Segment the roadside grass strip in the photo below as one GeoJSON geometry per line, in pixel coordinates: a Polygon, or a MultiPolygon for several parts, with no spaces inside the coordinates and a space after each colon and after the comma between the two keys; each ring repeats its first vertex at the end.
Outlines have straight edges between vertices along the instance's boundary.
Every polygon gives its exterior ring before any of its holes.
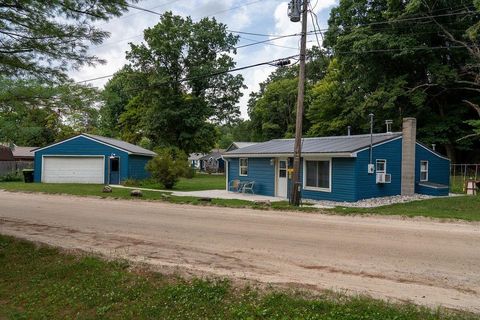
{"type": "Polygon", "coordinates": [[[350,297],[330,292],[315,296],[304,292],[233,286],[230,281],[222,279],[194,279],[186,280],[178,276],[165,275],[130,266],[126,261],[106,261],[96,257],[83,254],[64,254],[57,249],[0,235],[0,319],[66,319],[70,318],[83,319],[298,319],[387,320],[478,319],[478,315],[441,309],[434,310],[406,303],[398,304],[375,300],[364,296],[350,297]]]}

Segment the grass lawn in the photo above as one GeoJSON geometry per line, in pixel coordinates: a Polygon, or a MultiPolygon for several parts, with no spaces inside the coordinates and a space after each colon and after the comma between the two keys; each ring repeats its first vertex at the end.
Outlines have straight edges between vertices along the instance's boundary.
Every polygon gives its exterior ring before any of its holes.
{"type": "Polygon", "coordinates": [[[432,199],[417,201],[401,204],[396,204],[373,208],[352,208],[338,207],[334,209],[334,212],[344,214],[364,214],[368,213],[386,215],[420,216],[439,218],[460,219],[472,221],[480,221],[480,195],[475,196],[462,196],[432,199]]]}
{"type": "MultiPolygon", "coordinates": [[[[181,178],[178,183],[174,186],[173,191],[197,191],[206,190],[221,189],[225,189],[226,180],[224,175],[213,175],[197,173],[192,179],[181,178]]],[[[165,188],[163,184],[147,179],[148,180],[133,181],[129,181],[128,185],[131,186],[164,190],[165,188]]]]}
{"type": "Polygon", "coordinates": [[[479,319],[474,314],[456,313],[440,310],[432,310],[408,304],[392,304],[365,297],[348,297],[327,293],[313,297],[297,292],[276,291],[272,290],[264,291],[246,287],[240,288],[231,286],[230,281],[193,279],[188,281],[177,277],[130,268],[127,262],[121,261],[108,262],[92,256],[64,254],[55,249],[18,240],[0,235],[0,319],[66,319],[70,318],[83,319],[327,319],[331,320],[342,319],[384,320],[479,319]]]}

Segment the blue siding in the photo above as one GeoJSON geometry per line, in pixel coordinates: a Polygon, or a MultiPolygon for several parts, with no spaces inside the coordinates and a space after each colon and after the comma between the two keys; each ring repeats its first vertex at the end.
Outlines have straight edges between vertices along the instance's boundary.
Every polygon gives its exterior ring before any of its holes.
{"type": "Polygon", "coordinates": [[[147,171],[145,167],[148,161],[152,159],[151,157],[145,156],[134,155],[130,155],[128,164],[129,166],[129,178],[136,179],[145,179],[150,177],[150,173],[147,171]]]}
{"type": "Polygon", "coordinates": [[[449,194],[449,187],[447,186],[444,188],[433,188],[428,186],[416,184],[415,188],[415,192],[421,194],[429,195],[434,196],[448,196],[449,194]]]}
{"type": "Polygon", "coordinates": [[[450,160],[441,157],[436,154],[432,151],[422,146],[417,143],[416,148],[415,184],[416,182],[415,192],[423,194],[434,195],[448,195],[449,191],[450,173],[450,160]],[[429,188],[425,186],[419,186],[420,178],[420,164],[422,160],[428,161],[428,182],[439,184],[446,186],[448,188],[440,189],[435,189],[429,188]]]}
{"type": "Polygon", "coordinates": [[[54,155],[63,156],[61,155],[72,156],[102,155],[105,156],[105,179],[104,183],[108,183],[108,173],[109,157],[113,152],[120,160],[120,180],[123,181],[129,177],[129,154],[120,150],[86,138],[82,136],[57,144],[39,151],[35,153],[35,167],[34,178],[35,182],[41,182],[42,160],[42,156],[54,155]]]}
{"type": "Polygon", "coordinates": [[[254,193],[269,196],[274,196],[275,194],[274,185],[275,187],[275,166],[270,164],[270,158],[248,158],[248,176],[239,176],[239,158],[230,158],[228,164],[228,177],[229,181],[237,179],[243,182],[255,181],[254,193]]]}
{"type": "MultiPolygon", "coordinates": [[[[331,179],[332,183],[331,188],[331,192],[309,190],[303,189],[302,192],[302,198],[306,199],[338,201],[345,202],[353,202],[357,200],[357,194],[355,176],[355,158],[332,158],[332,175],[331,179]]],[[[303,158],[302,161],[300,176],[303,184],[303,158]]]]}
{"type": "Polygon", "coordinates": [[[376,173],[369,175],[367,170],[369,162],[369,149],[362,151],[357,154],[356,169],[356,178],[357,184],[358,200],[376,197],[381,197],[397,195],[401,193],[401,176],[402,138],[378,145],[373,147],[373,164],[375,165],[377,159],[385,159],[387,163],[386,166],[386,173],[391,175],[391,183],[381,184],[376,184],[376,173]]]}

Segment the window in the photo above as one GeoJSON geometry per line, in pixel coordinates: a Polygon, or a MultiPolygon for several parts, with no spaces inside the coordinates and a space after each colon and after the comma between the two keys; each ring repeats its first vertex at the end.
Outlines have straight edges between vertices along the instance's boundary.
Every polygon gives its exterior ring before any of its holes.
{"type": "Polygon", "coordinates": [[[248,174],[248,158],[240,158],[239,161],[239,175],[242,176],[247,176],[248,174]]]}
{"type": "Polygon", "coordinates": [[[304,167],[304,187],[307,189],[319,189],[325,191],[330,191],[330,160],[318,160],[312,161],[306,159],[304,167]]]}
{"type": "Polygon", "coordinates": [[[287,176],[287,161],[285,160],[280,160],[279,163],[279,178],[286,178],[287,176]]]}
{"type": "Polygon", "coordinates": [[[118,172],[119,170],[119,158],[112,158],[111,161],[111,171],[114,172],[118,172]]]}
{"type": "Polygon", "coordinates": [[[426,161],[422,160],[420,163],[420,181],[428,181],[428,161],[426,161]]]}
{"type": "Polygon", "coordinates": [[[387,161],[383,159],[379,159],[377,160],[376,161],[376,173],[386,173],[386,163],[387,161]]]}

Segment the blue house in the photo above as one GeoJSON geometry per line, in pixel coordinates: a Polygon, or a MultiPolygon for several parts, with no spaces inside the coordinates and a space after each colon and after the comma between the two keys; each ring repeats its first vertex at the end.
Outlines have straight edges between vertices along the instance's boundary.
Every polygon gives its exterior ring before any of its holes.
{"type": "Polygon", "coordinates": [[[144,179],[150,175],[145,168],[147,162],[156,155],[154,152],[120,140],[89,134],[81,134],[45,147],[34,150],[34,181],[49,183],[86,183],[109,184],[119,184],[126,179],[144,179]]]}
{"type": "MultiPolygon", "coordinates": [[[[373,134],[310,138],[303,138],[300,177],[303,198],[317,200],[345,201],[352,202],[368,198],[398,195],[411,195],[415,193],[443,196],[449,194],[449,172],[450,160],[416,141],[416,118],[404,118],[402,132],[373,134]]],[[[293,161],[294,139],[277,139],[237,149],[227,152],[222,156],[227,160],[226,179],[229,187],[235,179],[244,182],[254,181],[254,192],[257,194],[287,198],[290,194],[291,176],[293,161]]]]}

